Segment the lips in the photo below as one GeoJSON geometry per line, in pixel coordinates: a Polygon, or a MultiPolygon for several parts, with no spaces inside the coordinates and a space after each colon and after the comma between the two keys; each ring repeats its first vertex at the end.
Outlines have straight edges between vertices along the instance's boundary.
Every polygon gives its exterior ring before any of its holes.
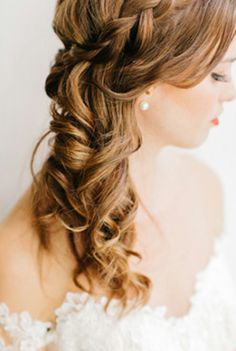
{"type": "Polygon", "coordinates": [[[219,116],[223,113],[223,109],[220,111],[219,111],[211,121],[213,124],[218,125],[219,123],[219,117],[217,116],[219,116]]]}
{"type": "Polygon", "coordinates": [[[211,122],[215,125],[218,125],[219,123],[219,119],[218,118],[214,118],[211,122]]]}

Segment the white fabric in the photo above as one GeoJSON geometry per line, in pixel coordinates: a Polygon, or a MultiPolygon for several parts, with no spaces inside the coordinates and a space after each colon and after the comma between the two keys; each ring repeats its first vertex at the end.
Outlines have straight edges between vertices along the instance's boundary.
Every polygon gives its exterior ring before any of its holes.
{"type": "Polygon", "coordinates": [[[56,320],[56,327],[52,328],[51,323],[32,320],[28,312],[16,313],[10,313],[5,303],[0,303],[0,324],[12,338],[12,345],[6,346],[3,341],[0,345],[0,351],[35,351],[48,344],[47,350],[68,351],[236,351],[236,289],[227,265],[224,255],[223,248],[226,235],[225,234],[215,239],[214,252],[205,269],[198,273],[196,277],[195,292],[191,299],[191,310],[183,317],[165,317],[167,308],[163,306],[153,308],[147,305],[131,312],[120,320],[115,319],[115,314],[119,306],[119,300],[113,299],[108,309],[108,313],[104,312],[103,307],[108,299],[104,296],[96,299],[86,293],[80,292],[68,292],[62,305],[55,310],[56,320]]]}

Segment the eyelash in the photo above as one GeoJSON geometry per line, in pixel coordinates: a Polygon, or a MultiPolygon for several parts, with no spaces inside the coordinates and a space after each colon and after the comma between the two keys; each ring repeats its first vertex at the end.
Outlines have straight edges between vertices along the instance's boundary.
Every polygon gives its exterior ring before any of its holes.
{"type": "Polygon", "coordinates": [[[224,82],[228,82],[227,77],[226,75],[216,74],[218,73],[212,73],[211,75],[214,80],[217,81],[224,82]]]}

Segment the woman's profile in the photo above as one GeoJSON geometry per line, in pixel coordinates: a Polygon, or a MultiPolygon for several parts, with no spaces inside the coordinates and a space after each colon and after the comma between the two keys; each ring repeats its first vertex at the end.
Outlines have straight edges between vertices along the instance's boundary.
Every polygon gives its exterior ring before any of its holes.
{"type": "Polygon", "coordinates": [[[170,148],[192,149],[203,144],[219,122],[219,116],[223,111],[223,103],[235,99],[236,91],[230,76],[231,64],[236,58],[236,0],[57,0],[52,28],[63,44],[56,54],[45,82],[45,92],[51,98],[50,111],[51,119],[47,132],[40,138],[33,151],[31,161],[32,183],[0,224],[0,351],[36,351],[41,350],[80,351],[236,351],[236,289],[220,251],[225,236],[224,225],[223,193],[220,179],[205,163],[194,157],[170,148]],[[34,170],[34,159],[40,145],[50,134],[49,151],[39,170],[34,170]]]}

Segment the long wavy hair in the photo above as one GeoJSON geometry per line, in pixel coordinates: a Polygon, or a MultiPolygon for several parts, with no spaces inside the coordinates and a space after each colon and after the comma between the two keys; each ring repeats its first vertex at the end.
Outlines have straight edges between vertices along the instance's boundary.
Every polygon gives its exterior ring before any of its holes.
{"type": "Polygon", "coordinates": [[[128,290],[134,288],[136,299],[132,308],[145,304],[149,298],[152,285],[150,278],[138,272],[133,272],[129,269],[128,258],[132,255],[142,259],[141,254],[133,250],[136,234],[134,221],[139,202],[138,194],[129,174],[129,156],[142,146],[142,136],[134,114],[134,105],[137,98],[150,85],[157,82],[163,82],[182,88],[188,88],[197,85],[219,63],[229,46],[235,34],[236,20],[236,0],[57,0],[53,22],[53,28],[63,45],[56,54],[45,83],[45,90],[51,100],[50,111],[51,118],[49,129],[37,142],[34,148],[30,165],[32,174],[31,197],[32,224],[36,231],[40,244],[39,252],[46,251],[50,253],[51,244],[54,239],[52,233],[53,226],[58,223],[64,228],[70,249],[76,263],[75,270],[71,272],[74,283],[83,291],[93,293],[95,280],[100,286],[108,288],[111,293],[106,309],[114,296],[121,301],[123,313],[128,304],[128,290]],[[49,143],[50,149],[40,169],[35,173],[33,168],[35,155],[42,141],[49,133],[53,133],[49,143]],[[86,289],[80,281],[81,273],[87,278],[90,288],[86,289]]]}

